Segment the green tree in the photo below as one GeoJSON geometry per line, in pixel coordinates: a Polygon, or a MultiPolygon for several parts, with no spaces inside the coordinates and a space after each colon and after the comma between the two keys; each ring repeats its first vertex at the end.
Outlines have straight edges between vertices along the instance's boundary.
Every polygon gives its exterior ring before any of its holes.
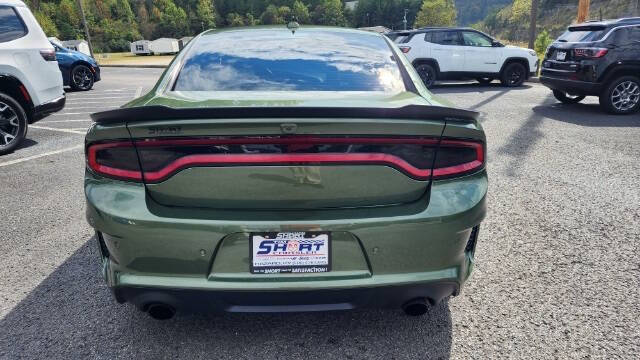
{"type": "Polygon", "coordinates": [[[281,8],[276,7],[275,5],[271,4],[265,10],[260,17],[261,23],[266,25],[277,24],[285,24],[285,18],[281,14],[281,8]]]}
{"type": "MultiPolygon", "coordinates": [[[[216,24],[215,20],[217,16],[216,9],[213,0],[198,0],[196,7],[196,16],[198,29],[203,26],[206,29],[215,28],[216,24]]],[[[242,17],[238,15],[240,18],[242,17]]]]}
{"type": "Polygon", "coordinates": [[[34,15],[36,19],[41,26],[43,30],[48,37],[59,37],[59,32],[54,21],[42,11],[35,11],[34,15]]]}
{"type": "Polygon", "coordinates": [[[554,40],[550,35],[548,31],[545,29],[536,37],[534,48],[539,57],[543,57],[546,52],[547,49],[551,44],[554,40]]]}
{"type": "Polygon", "coordinates": [[[346,20],[343,13],[343,3],[339,0],[321,0],[315,8],[311,16],[314,24],[322,25],[335,26],[346,26],[346,20]]]}
{"type": "Polygon", "coordinates": [[[310,21],[310,16],[309,11],[307,6],[299,0],[297,0],[293,3],[292,8],[292,14],[300,24],[308,24],[310,21]]]}
{"type": "Polygon", "coordinates": [[[226,22],[227,26],[233,27],[244,26],[245,24],[244,20],[242,16],[236,13],[229,13],[226,18],[226,22]]]}
{"type": "Polygon", "coordinates": [[[457,12],[453,0],[424,0],[421,8],[416,17],[414,25],[415,28],[430,26],[454,26],[456,23],[457,12]]]}
{"type": "Polygon", "coordinates": [[[71,0],[62,0],[58,5],[55,16],[56,20],[56,26],[59,30],[59,34],[63,40],[76,39],[80,36],[80,20],[73,1],[71,0]]]}

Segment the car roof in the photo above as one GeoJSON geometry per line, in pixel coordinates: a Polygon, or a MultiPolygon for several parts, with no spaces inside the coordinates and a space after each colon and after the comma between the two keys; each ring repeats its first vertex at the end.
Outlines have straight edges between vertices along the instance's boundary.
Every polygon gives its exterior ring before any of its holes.
{"type": "MultiPolygon", "coordinates": [[[[207,36],[230,32],[244,32],[248,33],[266,31],[274,31],[278,30],[285,31],[293,31],[285,25],[262,25],[258,26],[232,27],[217,29],[211,29],[204,32],[201,36],[207,36]]],[[[295,32],[301,31],[310,32],[324,32],[347,33],[356,34],[366,36],[382,37],[383,34],[359,29],[338,27],[326,26],[314,26],[300,25],[295,30],[295,32]]]]}
{"type": "Polygon", "coordinates": [[[632,17],[628,18],[613,19],[601,20],[593,20],[582,23],[569,26],[569,28],[576,28],[594,26],[600,26],[605,27],[621,25],[636,25],[636,24],[640,25],[640,17],[632,17]]]}

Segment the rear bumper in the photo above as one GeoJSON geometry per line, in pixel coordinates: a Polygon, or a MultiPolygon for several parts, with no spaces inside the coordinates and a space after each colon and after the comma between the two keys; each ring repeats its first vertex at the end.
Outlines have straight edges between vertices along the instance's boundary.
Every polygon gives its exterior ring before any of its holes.
{"type": "Polygon", "coordinates": [[[167,304],[178,310],[222,311],[231,312],[297,312],[346,310],[358,308],[399,308],[408,301],[419,298],[427,298],[433,306],[446,297],[459,294],[459,285],[455,282],[435,282],[396,286],[367,287],[332,290],[280,291],[212,291],[202,290],[119,286],[111,290],[119,303],[130,302],[143,311],[148,304],[157,303],[167,304]]]}
{"type": "Polygon", "coordinates": [[[94,71],[94,82],[97,82],[101,80],[101,74],[100,67],[98,66],[92,66],[92,70],[94,71]]]}
{"type": "Polygon", "coordinates": [[[595,96],[599,95],[602,89],[602,85],[598,83],[575,80],[572,80],[564,78],[551,77],[547,75],[542,75],[540,78],[540,82],[544,85],[553,90],[557,90],[577,95],[588,95],[595,96]]]}
{"type": "Polygon", "coordinates": [[[49,102],[41,104],[41,105],[34,107],[33,116],[31,123],[38,121],[51,114],[59,111],[63,109],[65,105],[66,101],[66,96],[62,94],[62,96],[49,102]]]}
{"type": "Polygon", "coordinates": [[[470,243],[472,229],[484,219],[486,211],[487,174],[483,171],[457,179],[435,181],[423,199],[414,204],[375,208],[304,211],[244,211],[165,208],[146,196],[144,185],[104,179],[87,171],[85,182],[88,223],[100,233],[95,244],[100,248],[103,276],[119,301],[143,306],[151,302],[171,303],[175,308],[198,306],[227,311],[294,311],[335,310],[362,307],[396,307],[413,298],[427,298],[434,303],[449,295],[456,295],[470,275],[474,265],[475,241],[470,243]],[[330,272],[317,274],[279,274],[257,275],[249,273],[249,232],[309,230],[332,232],[332,268],[330,272]]]}

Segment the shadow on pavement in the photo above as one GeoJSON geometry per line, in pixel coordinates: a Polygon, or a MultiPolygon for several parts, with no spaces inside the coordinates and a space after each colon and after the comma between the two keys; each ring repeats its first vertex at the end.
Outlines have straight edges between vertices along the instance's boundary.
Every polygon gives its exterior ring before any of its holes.
{"type": "Polygon", "coordinates": [[[448,83],[438,83],[429,90],[436,94],[447,94],[464,93],[473,92],[496,91],[525,91],[532,88],[532,85],[526,83],[519,87],[515,87],[511,88],[502,86],[499,82],[493,82],[493,83],[484,85],[476,82],[454,83],[448,83]]]}
{"type": "Polygon", "coordinates": [[[611,115],[607,113],[597,104],[584,104],[580,103],[570,105],[558,103],[552,103],[554,104],[537,106],[533,108],[533,112],[538,116],[558,121],[579,125],[595,127],[636,127],[640,126],[640,113],[629,115],[611,115]]]}
{"type": "Polygon", "coordinates": [[[0,321],[0,358],[135,358],[254,358],[267,359],[300,358],[310,359],[395,358],[449,358],[452,339],[452,322],[448,302],[444,301],[426,316],[419,318],[407,317],[399,310],[362,310],[342,312],[283,314],[201,314],[183,315],[164,322],[153,320],[130,305],[119,305],[113,300],[99,274],[98,255],[92,238],[80,248],[33,290],[0,321]]]}

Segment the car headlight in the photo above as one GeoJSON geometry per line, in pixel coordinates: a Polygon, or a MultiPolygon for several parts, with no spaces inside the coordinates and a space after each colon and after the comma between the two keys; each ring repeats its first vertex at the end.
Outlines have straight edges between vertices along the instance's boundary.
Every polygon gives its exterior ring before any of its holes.
{"type": "Polygon", "coordinates": [[[537,57],[537,53],[533,50],[529,50],[529,54],[532,56],[537,57]]]}

